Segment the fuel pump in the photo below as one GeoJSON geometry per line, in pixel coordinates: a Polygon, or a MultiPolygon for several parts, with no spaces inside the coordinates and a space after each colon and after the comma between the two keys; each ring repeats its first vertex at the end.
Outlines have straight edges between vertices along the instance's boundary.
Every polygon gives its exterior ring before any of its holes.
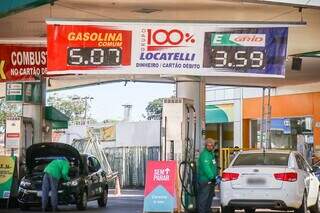
{"type": "Polygon", "coordinates": [[[34,126],[33,121],[31,118],[23,117],[7,117],[6,122],[6,131],[5,144],[6,150],[11,152],[12,155],[16,156],[18,161],[17,164],[18,177],[21,178],[20,177],[24,176],[25,167],[26,149],[33,144],[34,126]]]}
{"type": "Polygon", "coordinates": [[[164,99],[162,117],[162,128],[164,133],[162,138],[161,153],[161,160],[176,160],[179,166],[179,180],[177,194],[179,195],[181,202],[181,206],[184,208],[185,212],[196,212],[196,172],[197,171],[195,159],[196,153],[196,112],[192,100],[183,98],[171,98],[167,99],[164,99]]]}

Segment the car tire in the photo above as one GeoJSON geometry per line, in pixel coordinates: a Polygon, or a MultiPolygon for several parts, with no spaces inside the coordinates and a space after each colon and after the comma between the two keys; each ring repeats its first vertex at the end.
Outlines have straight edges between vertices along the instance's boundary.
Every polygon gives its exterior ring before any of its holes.
{"type": "Polygon", "coordinates": [[[20,210],[24,211],[28,211],[29,210],[29,206],[26,204],[21,204],[20,202],[19,206],[20,210]]]}
{"type": "Polygon", "coordinates": [[[319,197],[320,192],[320,190],[318,193],[317,200],[316,204],[314,206],[310,207],[310,212],[313,213],[320,213],[320,195],[319,197]]]}
{"type": "Polygon", "coordinates": [[[307,195],[305,191],[304,193],[301,206],[300,207],[300,208],[295,210],[295,213],[306,213],[308,212],[307,201],[307,195]]]}
{"type": "Polygon", "coordinates": [[[108,199],[108,187],[105,187],[105,188],[100,198],[97,200],[99,207],[106,207],[108,199]]]}
{"type": "Polygon", "coordinates": [[[87,208],[88,196],[86,191],[84,191],[80,193],[78,198],[77,201],[77,209],[80,210],[85,210],[87,208]]]}
{"type": "Polygon", "coordinates": [[[235,212],[234,208],[233,208],[229,206],[221,206],[221,213],[234,213],[235,212]]]}
{"type": "Polygon", "coordinates": [[[245,213],[255,213],[256,210],[252,208],[246,208],[245,211],[245,213]]]}

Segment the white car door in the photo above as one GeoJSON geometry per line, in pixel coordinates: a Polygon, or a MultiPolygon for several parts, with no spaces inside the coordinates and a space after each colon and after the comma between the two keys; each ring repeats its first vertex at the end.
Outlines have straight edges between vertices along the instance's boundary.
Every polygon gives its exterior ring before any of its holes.
{"type": "Polygon", "coordinates": [[[308,206],[312,206],[316,204],[318,198],[319,188],[319,183],[318,179],[313,172],[311,167],[310,166],[305,160],[302,156],[299,157],[303,159],[302,160],[305,168],[305,170],[307,173],[307,177],[306,181],[308,185],[306,185],[308,193],[308,198],[307,200],[308,206]]]}
{"type": "Polygon", "coordinates": [[[301,195],[301,202],[302,200],[304,191],[306,190],[308,194],[309,190],[310,189],[306,186],[309,186],[309,180],[308,173],[305,171],[304,164],[301,157],[296,152],[295,157],[296,161],[298,168],[297,167],[298,177],[299,195],[301,195]]]}

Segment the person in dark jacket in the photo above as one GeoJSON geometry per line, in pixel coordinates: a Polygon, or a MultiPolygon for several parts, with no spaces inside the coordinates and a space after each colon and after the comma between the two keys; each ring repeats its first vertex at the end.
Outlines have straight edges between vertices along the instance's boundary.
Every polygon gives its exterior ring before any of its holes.
{"type": "Polygon", "coordinates": [[[213,139],[209,138],[205,140],[205,148],[200,154],[198,162],[198,197],[197,201],[198,213],[207,213],[211,212],[211,206],[212,200],[215,194],[215,183],[216,177],[218,174],[217,166],[215,158],[214,150],[215,146],[215,142],[213,139]]]}
{"type": "Polygon", "coordinates": [[[48,164],[44,170],[44,175],[42,185],[42,211],[46,211],[48,200],[50,189],[51,191],[51,200],[52,210],[54,211],[58,211],[57,207],[58,205],[58,187],[59,181],[61,178],[65,180],[66,181],[70,180],[69,174],[70,166],[69,161],[63,158],[61,159],[56,159],[52,161],[48,164]]]}

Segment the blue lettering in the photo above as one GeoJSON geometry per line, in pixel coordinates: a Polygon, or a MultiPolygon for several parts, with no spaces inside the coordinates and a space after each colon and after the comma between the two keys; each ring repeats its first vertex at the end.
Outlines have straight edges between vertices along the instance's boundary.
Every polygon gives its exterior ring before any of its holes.
{"type": "Polygon", "coordinates": [[[144,53],[142,52],[140,56],[140,60],[144,60],[145,58],[144,57],[144,53]]]}
{"type": "Polygon", "coordinates": [[[181,53],[175,53],[174,56],[174,60],[179,60],[179,57],[181,53]]]}
{"type": "Polygon", "coordinates": [[[149,60],[153,58],[153,53],[147,53],[146,55],[146,59],[149,60]]]}
{"type": "Polygon", "coordinates": [[[160,57],[160,60],[167,60],[167,56],[166,53],[162,53],[160,57]]]}
{"type": "Polygon", "coordinates": [[[196,54],[194,53],[172,53],[150,52],[141,52],[140,56],[140,60],[159,60],[168,61],[172,60],[181,61],[194,61],[195,59],[196,54]]]}
{"type": "Polygon", "coordinates": [[[155,53],[154,55],[154,59],[157,60],[159,60],[159,57],[157,57],[161,54],[159,53],[155,53]]]}
{"type": "Polygon", "coordinates": [[[191,61],[194,61],[195,57],[195,54],[192,54],[191,61]]]}
{"type": "Polygon", "coordinates": [[[168,60],[172,60],[172,55],[173,57],[174,53],[168,53],[168,60]]]}

